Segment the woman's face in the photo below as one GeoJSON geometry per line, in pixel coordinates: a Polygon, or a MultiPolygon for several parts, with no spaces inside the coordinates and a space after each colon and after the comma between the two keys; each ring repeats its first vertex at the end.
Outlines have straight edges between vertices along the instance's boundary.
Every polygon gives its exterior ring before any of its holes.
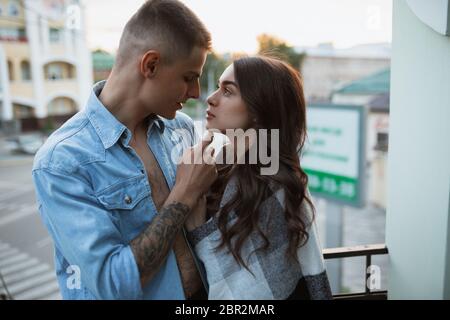
{"type": "Polygon", "coordinates": [[[206,118],[207,119],[206,128],[209,129],[217,129],[224,133],[226,129],[241,129],[245,130],[249,128],[250,124],[248,110],[241,96],[239,88],[235,79],[233,64],[224,71],[219,80],[217,90],[210,95],[207,100],[208,106],[206,118]]]}

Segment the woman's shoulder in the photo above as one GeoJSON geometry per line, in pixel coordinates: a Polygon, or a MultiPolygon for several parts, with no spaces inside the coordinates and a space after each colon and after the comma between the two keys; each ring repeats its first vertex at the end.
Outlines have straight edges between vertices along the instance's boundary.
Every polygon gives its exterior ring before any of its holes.
{"type": "MultiPolygon", "coordinates": [[[[270,220],[270,216],[276,215],[284,218],[284,214],[286,206],[286,186],[279,182],[272,179],[267,179],[267,191],[262,201],[258,206],[260,211],[259,218],[260,223],[265,223],[270,220]]],[[[227,183],[220,201],[219,209],[223,207],[236,196],[239,196],[239,179],[236,175],[232,175],[227,183]]],[[[305,198],[304,198],[299,209],[304,212],[304,217],[307,217],[312,223],[314,209],[311,196],[307,187],[305,194],[310,202],[305,198]]],[[[231,214],[230,218],[236,217],[232,214],[231,214]]]]}

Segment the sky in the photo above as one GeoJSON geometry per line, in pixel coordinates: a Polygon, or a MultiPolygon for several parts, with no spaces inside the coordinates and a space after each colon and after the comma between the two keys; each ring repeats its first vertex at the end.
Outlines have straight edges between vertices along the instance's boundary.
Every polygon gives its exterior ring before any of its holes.
{"type": "MultiPolygon", "coordinates": [[[[286,41],[293,46],[314,46],[320,43],[327,43],[332,42],[336,48],[345,48],[360,44],[386,42],[391,42],[392,32],[392,0],[224,0],[181,0],[196,13],[210,31],[213,39],[213,49],[219,53],[228,52],[238,52],[255,53],[257,49],[257,43],[256,39],[259,34],[266,33],[276,36],[286,41]]],[[[102,48],[114,53],[117,49],[121,33],[127,21],[145,0],[84,0],[88,46],[92,49],[102,48]]]]}

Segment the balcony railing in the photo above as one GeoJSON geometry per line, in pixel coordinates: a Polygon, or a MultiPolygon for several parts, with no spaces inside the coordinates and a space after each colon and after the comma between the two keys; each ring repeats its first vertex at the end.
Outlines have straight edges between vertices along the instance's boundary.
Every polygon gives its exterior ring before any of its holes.
{"type": "MultiPolygon", "coordinates": [[[[339,294],[332,296],[336,300],[387,300],[387,291],[371,291],[367,285],[367,281],[371,274],[367,272],[368,268],[371,264],[373,255],[383,255],[388,254],[388,247],[384,244],[375,244],[371,245],[366,245],[350,247],[344,247],[324,249],[323,254],[325,260],[344,258],[365,256],[366,258],[365,268],[366,272],[365,283],[365,292],[346,294],[339,294]]],[[[13,299],[6,290],[6,294],[0,294],[0,300],[5,299],[13,299]]],[[[5,287],[6,289],[6,285],[0,273],[0,288],[5,287]]]]}
{"type": "Polygon", "coordinates": [[[5,282],[1,273],[0,274],[0,288],[4,290],[1,290],[6,292],[0,292],[0,300],[12,300],[13,298],[11,294],[10,294],[8,290],[5,282]]]}
{"type": "Polygon", "coordinates": [[[358,293],[344,294],[338,294],[333,296],[334,299],[339,300],[387,300],[387,291],[373,291],[367,286],[367,282],[370,277],[370,273],[368,271],[368,267],[371,266],[372,258],[373,255],[383,255],[388,254],[388,247],[384,244],[375,244],[371,245],[366,245],[350,247],[344,247],[324,249],[323,252],[324,260],[333,259],[353,257],[358,257],[365,256],[366,258],[365,268],[366,272],[365,283],[365,292],[358,293]]]}

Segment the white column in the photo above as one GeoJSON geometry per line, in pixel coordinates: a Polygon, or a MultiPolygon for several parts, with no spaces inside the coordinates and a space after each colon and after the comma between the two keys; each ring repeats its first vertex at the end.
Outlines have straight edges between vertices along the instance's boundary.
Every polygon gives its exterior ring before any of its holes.
{"type": "Polygon", "coordinates": [[[393,4],[393,29],[389,150],[388,161],[388,194],[386,236],[390,259],[390,267],[388,295],[390,299],[450,299],[450,141],[450,38],[439,34],[419,20],[410,9],[405,0],[395,0],[393,4]]]}
{"type": "Polygon", "coordinates": [[[79,91],[79,99],[78,101],[80,110],[84,108],[86,104],[92,89],[93,81],[92,60],[90,51],[87,47],[86,35],[85,31],[84,6],[81,2],[79,3],[81,11],[80,18],[80,30],[74,30],[76,56],[77,64],[76,66],[77,70],[77,79],[79,91]]]}
{"type": "MultiPolygon", "coordinates": [[[[326,248],[333,248],[342,247],[343,243],[343,216],[344,208],[342,205],[334,203],[333,201],[327,201],[326,204],[326,248]]],[[[327,271],[329,278],[330,284],[333,294],[340,294],[342,287],[342,259],[333,259],[330,261],[325,261],[326,265],[327,271]]]]}
{"type": "Polygon", "coordinates": [[[48,22],[45,18],[41,18],[40,20],[39,18],[40,33],[41,53],[43,56],[47,56],[50,54],[49,41],[49,29],[48,22]]]}
{"type": "Polygon", "coordinates": [[[25,0],[26,2],[25,6],[33,8],[33,10],[25,10],[25,14],[27,26],[27,35],[30,48],[31,58],[30,56],[31,64],[31,70],[35,103],[36,111],[36,116],[39,118],[45,118],[47,115],[47,109],[45,103],[44,81],[43,62],[43,50],[39,35],[40,30],[39,26],[41,25],[36,11],[40,9],[34,0],[25,0]]]}
{"type": "Polygon", "coordinates": [[[9,73],[6,56],[2,45],[0,43],[0,83],[2,98],[2,121],[8,121],[13,120],[13,107],[11,99],[11,96],[9,84],[9,73]]]}
{"type": "Polygon", "coordinates": [[[72,57],[74,51],[73,40],[73,31],[69,29],[65,28],[64,31],[64,43],[65,55],[68,55],[72,57]]]}

